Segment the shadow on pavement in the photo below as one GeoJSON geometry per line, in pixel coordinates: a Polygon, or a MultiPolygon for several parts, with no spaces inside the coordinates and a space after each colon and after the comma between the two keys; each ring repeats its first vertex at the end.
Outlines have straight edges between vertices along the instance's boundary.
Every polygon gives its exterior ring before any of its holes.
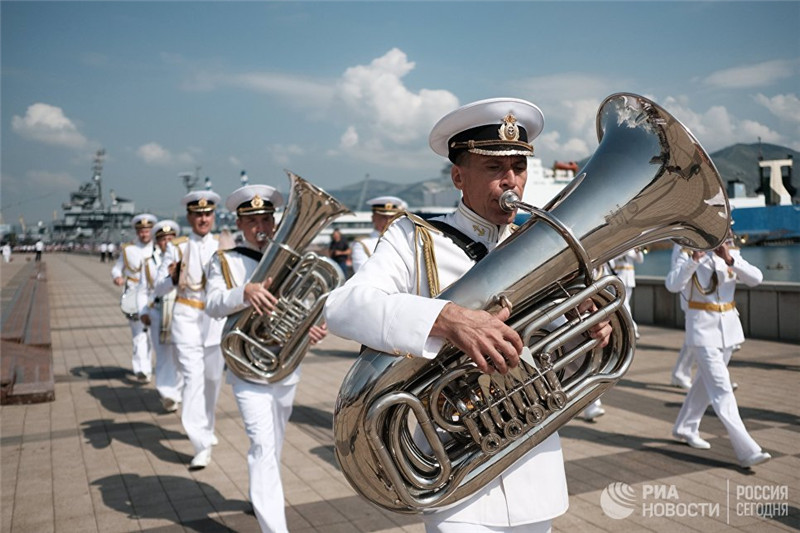
{"type": "Polygon", "coordinates": [[[82,430],[87,441],[96,449],[102,449],[111,445],[113,440],[117,440],[131,446],[141,448],[150,452],[160,460],[168,463],[187,464],[191,461],[192,455],[181,453],[162,443],[165,440],[183,440],[188,439],[183,433],[166,429],[156,425],[142,422],[118,423],[110,419],[96,419],[82,422],[82,430]]]}
{"type": "Polygon", "coordinates": [[[107,507],[126,514],[130,519],[156,519],[171,520],[186,530],[205,533],[218,532],[245,531],[243,526],[253,524],[247,530],[258,531],[258,526],[255,517],[241,515],[251,513],[252,505],[244,500],[225,500],[216,488],[204,482],[169,475],[155,476],[140,476],[136,474],[111,475],[91,482],[91,484],[99,487],[104,503],[107,507]],[[238,513],[230,517],[214,517],[208,516],[219,513],[238,513]],[[238,524],[234,530],[222,520],[227,522],[229,518],[238,524]]]}

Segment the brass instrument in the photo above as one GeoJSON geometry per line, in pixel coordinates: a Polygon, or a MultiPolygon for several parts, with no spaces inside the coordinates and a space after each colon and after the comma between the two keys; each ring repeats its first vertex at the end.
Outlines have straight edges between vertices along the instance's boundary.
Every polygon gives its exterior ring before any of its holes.
{"type": "Polygon", "coordinates": [[[263,282],[272,277],[270,290],[278,300],[272,312],[261,315],[249,308],[241,311],[228,318],[223,330],[221,349],[229,369],[242,379],[257,383],[274,383],[284,378],[297,369],[309,346],[308,329],[320,322],[324,303],[328,293],[343,282],[345,276],[334,262],[313,252],[304,250],[313,239],[331,220],[350,211],[326,192],[287,170],[290,181],[290,194],[275,236],[268,244],[263,256],[248,282],[263,282]]]}
{"type": "Polygon", "coordinates": [[[435,359],[405,358],[369,349],[362,353],[342,384],[334,413],[335,452],[344,474],[356,491],[376,505],[397,512],[416,513],[452,505],[474,494],[608,390],[624,375],[631,363],[635,347],[632,319],[623,304],[625,288],[614,275],[593,279],[592,270],[632,248],[668,238],[684,246],[699,249],[713,249],[725,238],[731,220],[724,184],[707,154],[687,128],[658,105],[636,94],[610,95],[599,108],[596,124],[600,146],[572,183],[543,210],[524,204],[510,190],[499,199],[505,210],[524,209],[533,215],[527,222],[438,297],[468,308],[495,310],[499,304],[512,307],[508,324],[519,333],[525,345],[519,366],[505,374],[482,374],[464,353],[447,344],[435,359]],[[614,331],[606,348],[584,334],[595,325],[608,319],[614,331]],[[590,298],[598,310],[579,314],[576,308],[590,298]]]}

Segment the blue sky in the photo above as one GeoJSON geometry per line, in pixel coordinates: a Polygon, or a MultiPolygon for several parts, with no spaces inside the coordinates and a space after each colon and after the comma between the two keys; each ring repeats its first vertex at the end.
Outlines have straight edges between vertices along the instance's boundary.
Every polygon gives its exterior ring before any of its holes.
{"type": "Polygon", "coordinates": [[[762,141],[800,149],[800,2],[131,2],[0,2],[2,87],[0,96],[1,204],[5,223],[50,221],[70,191],[91,178],[92,158],[99,147],[105,148],[104,189],[136,201],[138,209],[172,217],[185,190],[177,175],[199,167],[223,198],[239,185],[239,172],[245,168],[252,183],[269,183],[286,192],[285,167],[328,190],[370,178],[411,183],[439,176],[446,162],[429,149],[426,136],[437,119],[461,104],[488,97],[509,96],[529,99],[541,107],[546,117],[545,131],[534,144],[545,165],[589,156],[596,146],[595,114],[604,97],[616,92],[634,92],[654,99],[690,128],[709,153],[732,144],[762,141]]]}

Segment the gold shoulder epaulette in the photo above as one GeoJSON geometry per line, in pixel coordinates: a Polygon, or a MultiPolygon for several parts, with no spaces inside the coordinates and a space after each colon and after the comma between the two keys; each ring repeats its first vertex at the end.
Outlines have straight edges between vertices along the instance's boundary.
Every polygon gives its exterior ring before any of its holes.
{"type": "Polygon", "coordinates": [[[394,216],[387,225],[387,229],[389,225],[397,219],[404,216],[408,218],[415,226],[427,229],[441,235],[442,233],[439,229],[428,222],[423,218],[410,212],[406,211],[401,211],[394,216]]]}
{"type": "Polygon", "coordinates": [[[183,243],[188,242],[189,239],[188,236],[181,236],[175,238],[171,241],[173,245],[177,246],[178,245],[183,243]]]}
{"type": "Polygon", "coordinates": [[[682,247],[680,252],[686,254],[690,256],[693,254],[694,250],[691,249],[686,247],[682,247]]]}

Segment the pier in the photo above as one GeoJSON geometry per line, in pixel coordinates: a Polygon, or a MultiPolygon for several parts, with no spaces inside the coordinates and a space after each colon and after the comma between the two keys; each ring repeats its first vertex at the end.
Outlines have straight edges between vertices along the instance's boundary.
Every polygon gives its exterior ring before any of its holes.
{"type": "MultiPolygon", "coordinates": [[[[45,254],[53,385],[53,401],[0,406],[1,531],[9,533],[84,532],[258,532],[248,499],[247,438],[230,386],[224,383],[217,408],[217,445],[208,468],[190,473],[187,467],[194,453],[177,414],[163,411],[153,384],[137,384],[130,371],[131,346],[130,329],[119,308],[120,291],[110,280],[110,265],[91,255],[45,254]]],[[[701,436],[712,444],[711,450],[697,450],[673,441],[670,432],[686,392],[669,385],[671,370],[683,341],[683,330],[642,324],[635,360],[621,382],[601,398],[607,413],[592,423],[577,418],[560,429],[570,493],[569,512],[553,521],[553,531],[703,531],[795,531],[800,528],[800,347],[795,343],[748,339],[729,364],[740,412],[751,435],[774,459],[747,471],[739,467],[724,428],[710,409],[702,421],[701,436]],[[608,496],[619,490],[630,498],[621,503],[608,496]]],[[[292,533],[423,532],[419,516],[394,514],[372,506],[353,491],[338,468],[333,452],[332,413],[339,385],[357,355],[358,344],[331,335],[307,354],[283,450],[282,469],[288,524],[292,533]]],[[[15,254],[13,262],[1,266],[4,312],[31,257],[15,254]]]]}

